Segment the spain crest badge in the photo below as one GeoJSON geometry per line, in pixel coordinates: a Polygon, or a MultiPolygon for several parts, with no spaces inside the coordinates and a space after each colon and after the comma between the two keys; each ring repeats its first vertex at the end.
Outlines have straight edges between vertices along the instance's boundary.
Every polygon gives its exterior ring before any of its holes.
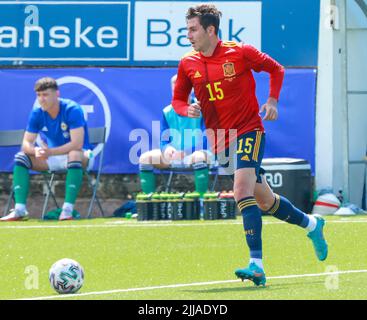
{"type": "Polygon", "coordinates": [[[227,62],[222,65],[225,78],[226,77],[232,77],[236,74],[234,66],[234,63],[232,62],[227,62]]]}

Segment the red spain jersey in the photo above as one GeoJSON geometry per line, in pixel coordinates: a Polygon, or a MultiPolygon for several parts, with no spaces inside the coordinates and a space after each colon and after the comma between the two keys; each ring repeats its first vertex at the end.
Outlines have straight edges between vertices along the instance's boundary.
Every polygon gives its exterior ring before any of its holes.
{"type": "Polygon", "coordinates": [[[252,46],[234,42],[219,42],[211,57],[206,57],[199,52],[193,51],[182,58],[179,64],[177,77],[172,104],[176,112],[183,116],[187,116],[187,98],[193,88],[196,97],[200,103],[206,127],[214,132],[225,131],[225,137],[218,134],[216,140],[209,136],[213,151],[217,153],[228,147],[229,143],[240,135],[254,130],[265,131],[259,113],[259,105],[255,94],[256,84],[252,72],[267,71],[270,75],[270,91],[269,96],[278,100],[284,76],[284,68],[273,59],[252,46]],[[229,129],[237,129],[234,137],[229,135],[229,129]]]}

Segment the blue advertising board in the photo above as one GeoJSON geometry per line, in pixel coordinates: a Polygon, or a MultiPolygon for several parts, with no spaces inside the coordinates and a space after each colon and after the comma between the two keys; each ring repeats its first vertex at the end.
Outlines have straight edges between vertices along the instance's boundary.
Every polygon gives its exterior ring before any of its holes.
{"type": "MultiPolygon", "coordinates": [[[[0,65],[44,65],[101,66],[176,66],[180,58],[191,49],[186,34],[185,13],[189,7],[205,1],[188,1],[184,0],[168,1],[133,0],[119,1],[49,1],[0,1],[0,65]]],[[[248,1],[240,0],[222,1],[211,1],[222,11],[220,34],[221,39],[248,43],[267,53],[286,66],[317,67],[317,58],[320,0],[266,0],[248,1]]]]}
{"type": "MultiPolygon", "coordinates": [[[[171,102],[170,78],[176,73],[177,68],[110,68],[72,68],[26,69],[21,70],[9,69],[0,70],[0,95],[2,99],[0,110],[0,130],[22,129],[26,127],[28,117],[35,101],[34,84],[37,79],[48,75],[58,80],[61,97],[72,99],[82,105],[89,127],[107,126],[107,140],[103,169],[103,173],[138,173],[138,156],[143,152],[159,147],[161,110],[171,102]]],[[[308,159],[314,171],[316,70],[312,69],[287,69],[279,104],[279,119],[273,123],[265,121],[266,135],[266,146],[265,157],[287,157],[308,159]]],[[[257,84],[257,94],[260,106],[268,98],[269,78],[266,73],[254,73],[257,84]]],[[[0,148],[0,171],[11,171],[16,148],[0,148]]]]}
{"type": "Polygon", "coordinates": [[[29,1],[9,2],[0,2],[0,19],[1,23],[0,40],[0,60],[5,61],[21,61],[25,64],[92,63],[99,64],[110,61],[117,63],[130,60],[129,53],[130,2],[111,1],[95,2],[29,1]]]}

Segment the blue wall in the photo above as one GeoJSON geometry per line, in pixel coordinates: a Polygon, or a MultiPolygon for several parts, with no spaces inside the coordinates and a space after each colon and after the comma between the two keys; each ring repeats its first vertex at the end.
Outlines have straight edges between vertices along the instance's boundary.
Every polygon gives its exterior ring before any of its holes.
{"type": "MultiPolygon", "coordinates": [[[[170,77],[176,72],[176,68],[54,68],[46,69],[0,70],[0,95],[2,99],[2,105],[0,109],[0,130],[19,129],[25,128],[29,114],[35,100],[35,95],[33,91],[34,82],[39,78],[47,75],[55,78],[65,84],[60,85],[61,96],[75,100],[89,109],[88,122],[91,127],[99,126],[107,124],[109,133],[103,170],[104,173],[136,173],[138,168],[129,157],[129,152],[134,151],[138,141],[128,137],[134,132],[139,135],[142,131],[149,140],[148,149],[158,145],[159,130],[153,130],[152,120],[160,121],[161,115],[161,109],[171,101],[170,77]]],[[[266,122],[267,142],[265,157],[288,157],[308,159],[314,171],[315,118],[316,70],[312,69],[287,69],[279,105],[279,120],[275,122],[266,122]]],[[[254,74],[257,82],[257,94],[260,105],[266,101],[268,94],[268,75],[264,73],[254,74]]],[[[12,159],[16,150],[3,148],[0,151],[0,171],[12,171],[12,159]]]]}
{"type": "Polygon", "coordinates": [[[317,66],[320,10],[320,0],[263,0],[262,25],[262,50],[268,53],[274,58],[286,66],[298,66],[302,67],[311,66],[317,66]]]}

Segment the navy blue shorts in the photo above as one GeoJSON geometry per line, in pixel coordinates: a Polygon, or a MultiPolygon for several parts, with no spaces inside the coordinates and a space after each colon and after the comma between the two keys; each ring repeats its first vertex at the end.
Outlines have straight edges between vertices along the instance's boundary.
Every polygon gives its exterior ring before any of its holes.
{"type": "Polygon", "coordinates": [[[231,144],[231,146],[221,153],[217,155],[217,159],[224,170],[228,172],[227,174],[233,174],[235,170],[245,168],[255,168],[258,183],[261,183],[261,175],[265,173],[265,169],[261,168],[261,163],[263,158],[265,146],[265,133],[258,131],[253,131],[241,135],[238,137],[236,143],[231,144]]]}

